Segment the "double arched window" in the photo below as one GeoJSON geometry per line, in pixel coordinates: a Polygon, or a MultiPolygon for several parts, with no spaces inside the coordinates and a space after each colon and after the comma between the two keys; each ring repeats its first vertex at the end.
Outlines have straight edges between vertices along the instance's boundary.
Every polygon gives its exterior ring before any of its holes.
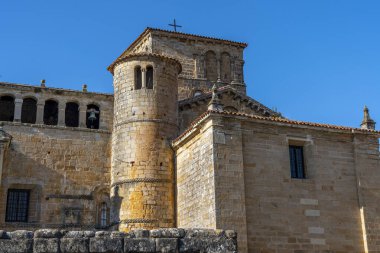
{"type": "Polygon", "coordinates": [[[137,90],[141,89],[144,87],[147,89],[153,89],[154,83],[154,71],[152,66],[147,66],[146,69],[142,69],[141,66],[136,66],[134,69],[134,89],[137,90]]]}

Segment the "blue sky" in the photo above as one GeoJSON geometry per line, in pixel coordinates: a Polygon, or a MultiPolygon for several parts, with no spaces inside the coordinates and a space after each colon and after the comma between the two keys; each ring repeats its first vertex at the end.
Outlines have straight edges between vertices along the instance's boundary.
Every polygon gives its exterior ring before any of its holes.
{"type": "Polygon", "coordinates": [[[167,25],[174,17],[184,27],[179,31],[245,42],[249,44],[245,52],[245,78],[249,95],[271,108],[275,107],[288,118],[300,120],[358,127],[362,118],[362,109],[365,104],[370,108],[371,116],[380,123],[380,0],[245,0],[192,1],[156,0],[133,1],[119,0],[67,0],[63,1],[19,0],[1,0],[0,5],[0,81],[33,84],[39,84],[40,79],[47,79],[47,86],[75,89],[81,89],[81,84],[86,83],[91,91],[112,93],[112,75],[105,69],[147,26],[168,29],[167,25]]]}

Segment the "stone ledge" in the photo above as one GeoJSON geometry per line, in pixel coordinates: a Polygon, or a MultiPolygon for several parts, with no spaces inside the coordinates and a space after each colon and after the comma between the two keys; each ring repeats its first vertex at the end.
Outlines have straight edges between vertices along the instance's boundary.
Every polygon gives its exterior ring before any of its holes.
{"type": "Polygon", "coordinates": [[[237,247],[236,232],[229,230],[193,229],[169,228],[165,229],[144,230],[140,229],[126,233],[115,231],[72,231],[52,229],[42,229],[34,231],[19,230],[12,232],[7,232],[0,229],[0,253],[97,253],[106,252],[110,253],[145,252],[174,252],[218,252],[233,253],[238,252],[237,247]]]}

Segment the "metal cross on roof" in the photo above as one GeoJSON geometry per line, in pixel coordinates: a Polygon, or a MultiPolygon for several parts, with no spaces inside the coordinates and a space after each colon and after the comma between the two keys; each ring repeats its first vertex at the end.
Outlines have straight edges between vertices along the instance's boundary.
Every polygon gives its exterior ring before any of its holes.
{"type": "Polygon", "coordinates": [[[174,28],[175,33],[177,31],[177,27],[183,27],[181,26],[176,24],[176,20],[174,18],[173,24],[169,24],[169,26],[173,26],[174,28]]]}

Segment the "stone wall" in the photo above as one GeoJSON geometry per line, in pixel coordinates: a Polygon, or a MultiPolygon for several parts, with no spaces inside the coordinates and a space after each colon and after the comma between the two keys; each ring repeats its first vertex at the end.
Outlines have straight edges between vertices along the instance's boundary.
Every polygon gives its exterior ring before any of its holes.
{"type": "Polygon", "coordinates": [[[86,253],[99,253],[104,252],[113,253],[142,252],[146,253],[163,252],[169,253],[184,252],[230,253],[237,252],[236,232],[229,230],[225,231],[217,230],[193,229],[172,229],[143,230],[135,230],[129,233],[101,231],[75,231],[53,230],[22,231],[7,232],[0,230],[0,253],[77,253],[81,252],[86,253]]]}
{"type": "Polygon", "coordinates": [[[14,122],[21,122],[22,113],[21,115],[23,99],[32,98],[37,102],[37,115],[35,124],[44,124],[44,108],[46,100],[52,100],[58,103],[58,126],[65,126],[65,113],[66,103],[73,102],[79,106],[79,128],[86,128],[87,105],[93,104],[99,107],[99,112],[95,115],[100,118],[99,129],[108,130],[112,130],[113,110],[113,95],[100,93],[88,92],[55,88],[8,83],[0,82],[0,96],[8,95],[14,98],[15,105],[14,116],[14,122]]]}
{"type": "MultiPolygon", "coordinates": [[[[203,223],[202,216],[198,212],[202,209],[199,203],[195,209],[179,210],[178,220],[183,219],[196,212],[198,226],[222,229],[227,227],[238,231],[239,251],[244,252],[273,252],[379,252],[379,210],[380,192],[379,185],[380,177],[378,172],[380,164],[378,134],[364,132],[359,130],[339,128],[334,129],[296,124],[289,124],[280,122],[221,114],[212,114],[202,119],[189,131],[173,143],[177,150],[178,179],[181,174],[188,178],[185,182],[197,182],[194,187],[188,187],[188,192],[178,188],[178,199],[197,196],[200,203],[209,195],[215,196],[215,224],[203,223]],[[303,146],[306,179],[291,178],[289,151],[289,145],[303,146]],[[204,191],[209,184],[205,180],[205,173],[209,174],[216,192],[211,194],[204,191]],[[209,166],[199,163],[205,157],[214,157],[209,166]],[[210,155],[201,155],[201,149],[207,147],[210,155]],[[247,248],[243,249],[245,240],[247,248]],[[203,143],[206,138],[208,143],[203,143]]],[[[178,187],[183,183],[179,180],[178,187]]]]}
{"type": "Polygon", "coordinates": [[[48,227],[77,227],[82,228],[99,226],[100,205],[105,202],[109,208],[110,166],[110,141],[111,135],[109,131],[83,128],[72,128],[56,126],[35,125],[9,122],[4,122],[3,130],[12,137],[10,145],[5,151],[0,184],[0,228],[5,229],[18,229],[23,228],[34,229],[48,227]],[[5,218],[7,202],[7,193],[9,189],[21,189],[30,191],[28,222],[4,222],[5,218]]]}

